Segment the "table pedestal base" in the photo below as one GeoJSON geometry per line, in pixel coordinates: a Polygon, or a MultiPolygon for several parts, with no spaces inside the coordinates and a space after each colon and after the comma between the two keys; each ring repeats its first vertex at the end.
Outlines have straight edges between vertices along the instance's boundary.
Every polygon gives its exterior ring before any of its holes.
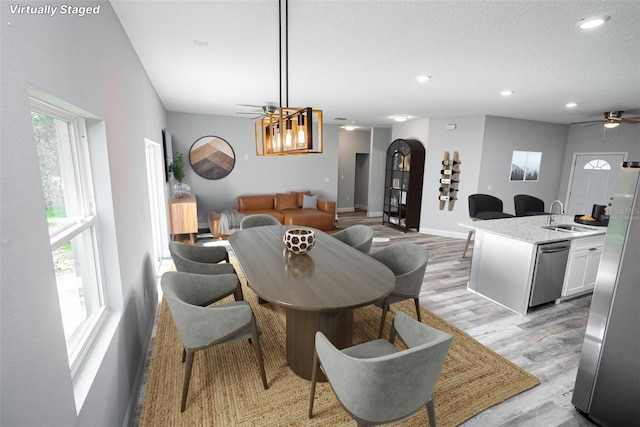
{"type": "MultiPolygon", "coordinates": [[[[315,348],[315,331],[321,331],[337,348],[342,349],[352,345],[353,325],[353,310],[344,310],[333,312],[321,312],[303,311],[291,309],[286,309],[286,325],[287,359],[290,369],[299,376],[310,381],[312,375],[313,359],[315,348]]],[[[317,381],[326,381],[324,374],[320,371],[317,381]]]]}

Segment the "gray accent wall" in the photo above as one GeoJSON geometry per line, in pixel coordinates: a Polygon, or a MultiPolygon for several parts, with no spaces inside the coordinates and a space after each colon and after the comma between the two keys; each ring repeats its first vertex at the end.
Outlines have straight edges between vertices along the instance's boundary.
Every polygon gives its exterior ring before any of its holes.
{"type": "MultiPolygon", "coordinates": [[[[340,212],[346,212],[353,211],[356,207],[355,202],[357,198],[366,199],[366,195],[356,195],[356,181],[358,176],[361,181],[363,178],[368,179],[368,164],[358,164],[357,159],[357,154],[366,154],[370,153],[371,133],[370,129],[365,129],[350,131],[339,129],[339,152],[338,175],[339,182],[338,187],[337,210],[340,212]]],[[[366,192],[367,185],[364,191],[366,192]]]]}
{"type": "Polygon", "coordinates": [[[161,129],[166,126],[165,111],[108,1],[94,1],[90,6],[100,6],[100,14],[82,16],[11,15],[9,7],[15,2],[1,1],[0,6],[1,24],[1,168],[0,238],[1,258],[0,306],[1,341],[0,360],[0,426],[120,426],[128,423],[135,407],[158,300],[155,272],[152,262],[153,249],[145,163],[145,138],[162,143],[161,129]],[[28,95],[30,88],[35,94],[48,94],[81,109],[88,117],[88,134],[91,145],[103,247],[105,278],[108,283],[111,310],[96,346],[99,357],[90,358],[79,377],[82,387],[77,387],[75,396],[69,368],[50,246],[44,200],[31,120],[28,95]]]}
{"type": "Polygon", "coordinates": [[[545,208],[550,207],[551,203],[558,198],[560,182],[569,126],[532,121],[503,118],[504,117],[487,116],[484,135],[479,179],[477,191],[500,198],[504,204],[504,211],[511,214],[515,214],[513,198],[515,194],[528,194],[542,199],[545,203],[545,208]],[[520,151],[542,152],[541,166],[538,181],[527,181],[513,182],[509,180],[513,150],[520,151]]]}
{"type": "Polygon", "coordinates": [[[369,180],[368,182],[369,188],[367,200],[368,202],[368,208],[367,212],[368,216],[382,216],[384,192],[385,173],[386,163],[386,151],[391,142],[391,128],[373,128],[371,132],[371,140],[369,164],[369,180]]]}
{"type": "Polygon", "coordinates": [[[201,228],[208,228],[207,213],[212,210],[219,211],[236,208],[236,199],[238,195],[258,194],[310,190],[312,194],[335,201],[337,197],[338,157],[338,125],[323,125],[323,153],[293,156],[256,156],[254,121],[241,117],[229,117],[170,112],[168,116],[168,125],[167,130],[171,133],[174,152],[179,151],[185,156],[186,182],[196,196],[199,222],[201,228]],[[210,180],[202,177],[196,173],[188,162],[190,148],[197,139],[208,135],[218,136],[226,140],[234,150],[236,159],[235,165],[230,174],[220,180],[210,180]]]}

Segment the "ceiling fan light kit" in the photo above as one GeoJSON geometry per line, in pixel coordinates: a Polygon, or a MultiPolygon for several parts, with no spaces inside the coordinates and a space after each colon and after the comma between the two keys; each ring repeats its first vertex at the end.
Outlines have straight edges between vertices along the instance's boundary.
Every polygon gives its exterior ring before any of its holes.
{"type": "Polygon", "coordinates": [[[302,108],[289,107],[288,90],[288,0],[284,0],[284,28],[282,27],[283,7],[283,1],[279,0],[279,33],[280,83],[279,90],[280,101],[277,109],[265,109],[261,120],[255,123],[256,155],[261,156],[311,154],[323,153],[323,124],[322,111],[310,107],[302,108]],[[284,83],[285,105],[282,104],[283,90],[283,63],[285,72],[284,83]],[[284,62],[282,56],[283,46],[285,51],[284,62]]]}

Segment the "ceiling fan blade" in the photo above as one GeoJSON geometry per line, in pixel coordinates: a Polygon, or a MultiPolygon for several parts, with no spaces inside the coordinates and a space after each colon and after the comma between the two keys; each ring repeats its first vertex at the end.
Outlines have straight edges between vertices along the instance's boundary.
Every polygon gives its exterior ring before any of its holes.
{"type": "Polygon", "coordinates": [[[632,117],[624,118],[620,121],[623,123],[627,123],[634,124],[640,123],[640,116],[636,117],[632,117]]]}
{"type": "Polygon", "coordinates": [[[241,106],[252,107],[261,109],[264,107],[261,105],[245,104],[238,104],[236,105],[241,106]]]}
{"type": "Polygon", "coordinates": [[[606,122],[599,121],[597,122],[586,122],[584,123],[589,123],[591,124],[587,124],[583,127],[589,127],[601,124],[603,124],[606,122]]]}
{"type": "Polygon", "coordinates": [[[255,112],[236,112],[236,114],[248,114],[253,115],[260,114],[260,112],[259,112],[253,111],[255,112]]]}

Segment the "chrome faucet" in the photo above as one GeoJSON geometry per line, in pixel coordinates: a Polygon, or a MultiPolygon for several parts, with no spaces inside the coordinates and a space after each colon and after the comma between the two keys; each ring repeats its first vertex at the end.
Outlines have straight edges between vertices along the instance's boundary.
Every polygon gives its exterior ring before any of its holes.
{"type": "Polygon", "coordinates": [[[548,221],[548,225],[551,225],[554,221],[553,208],[556,203],[560,205],[560,214],[563,215],[565,214],[563,204],[560,200],[556,200],[551,203],[550,210],[550,212],[548,221]]]}

